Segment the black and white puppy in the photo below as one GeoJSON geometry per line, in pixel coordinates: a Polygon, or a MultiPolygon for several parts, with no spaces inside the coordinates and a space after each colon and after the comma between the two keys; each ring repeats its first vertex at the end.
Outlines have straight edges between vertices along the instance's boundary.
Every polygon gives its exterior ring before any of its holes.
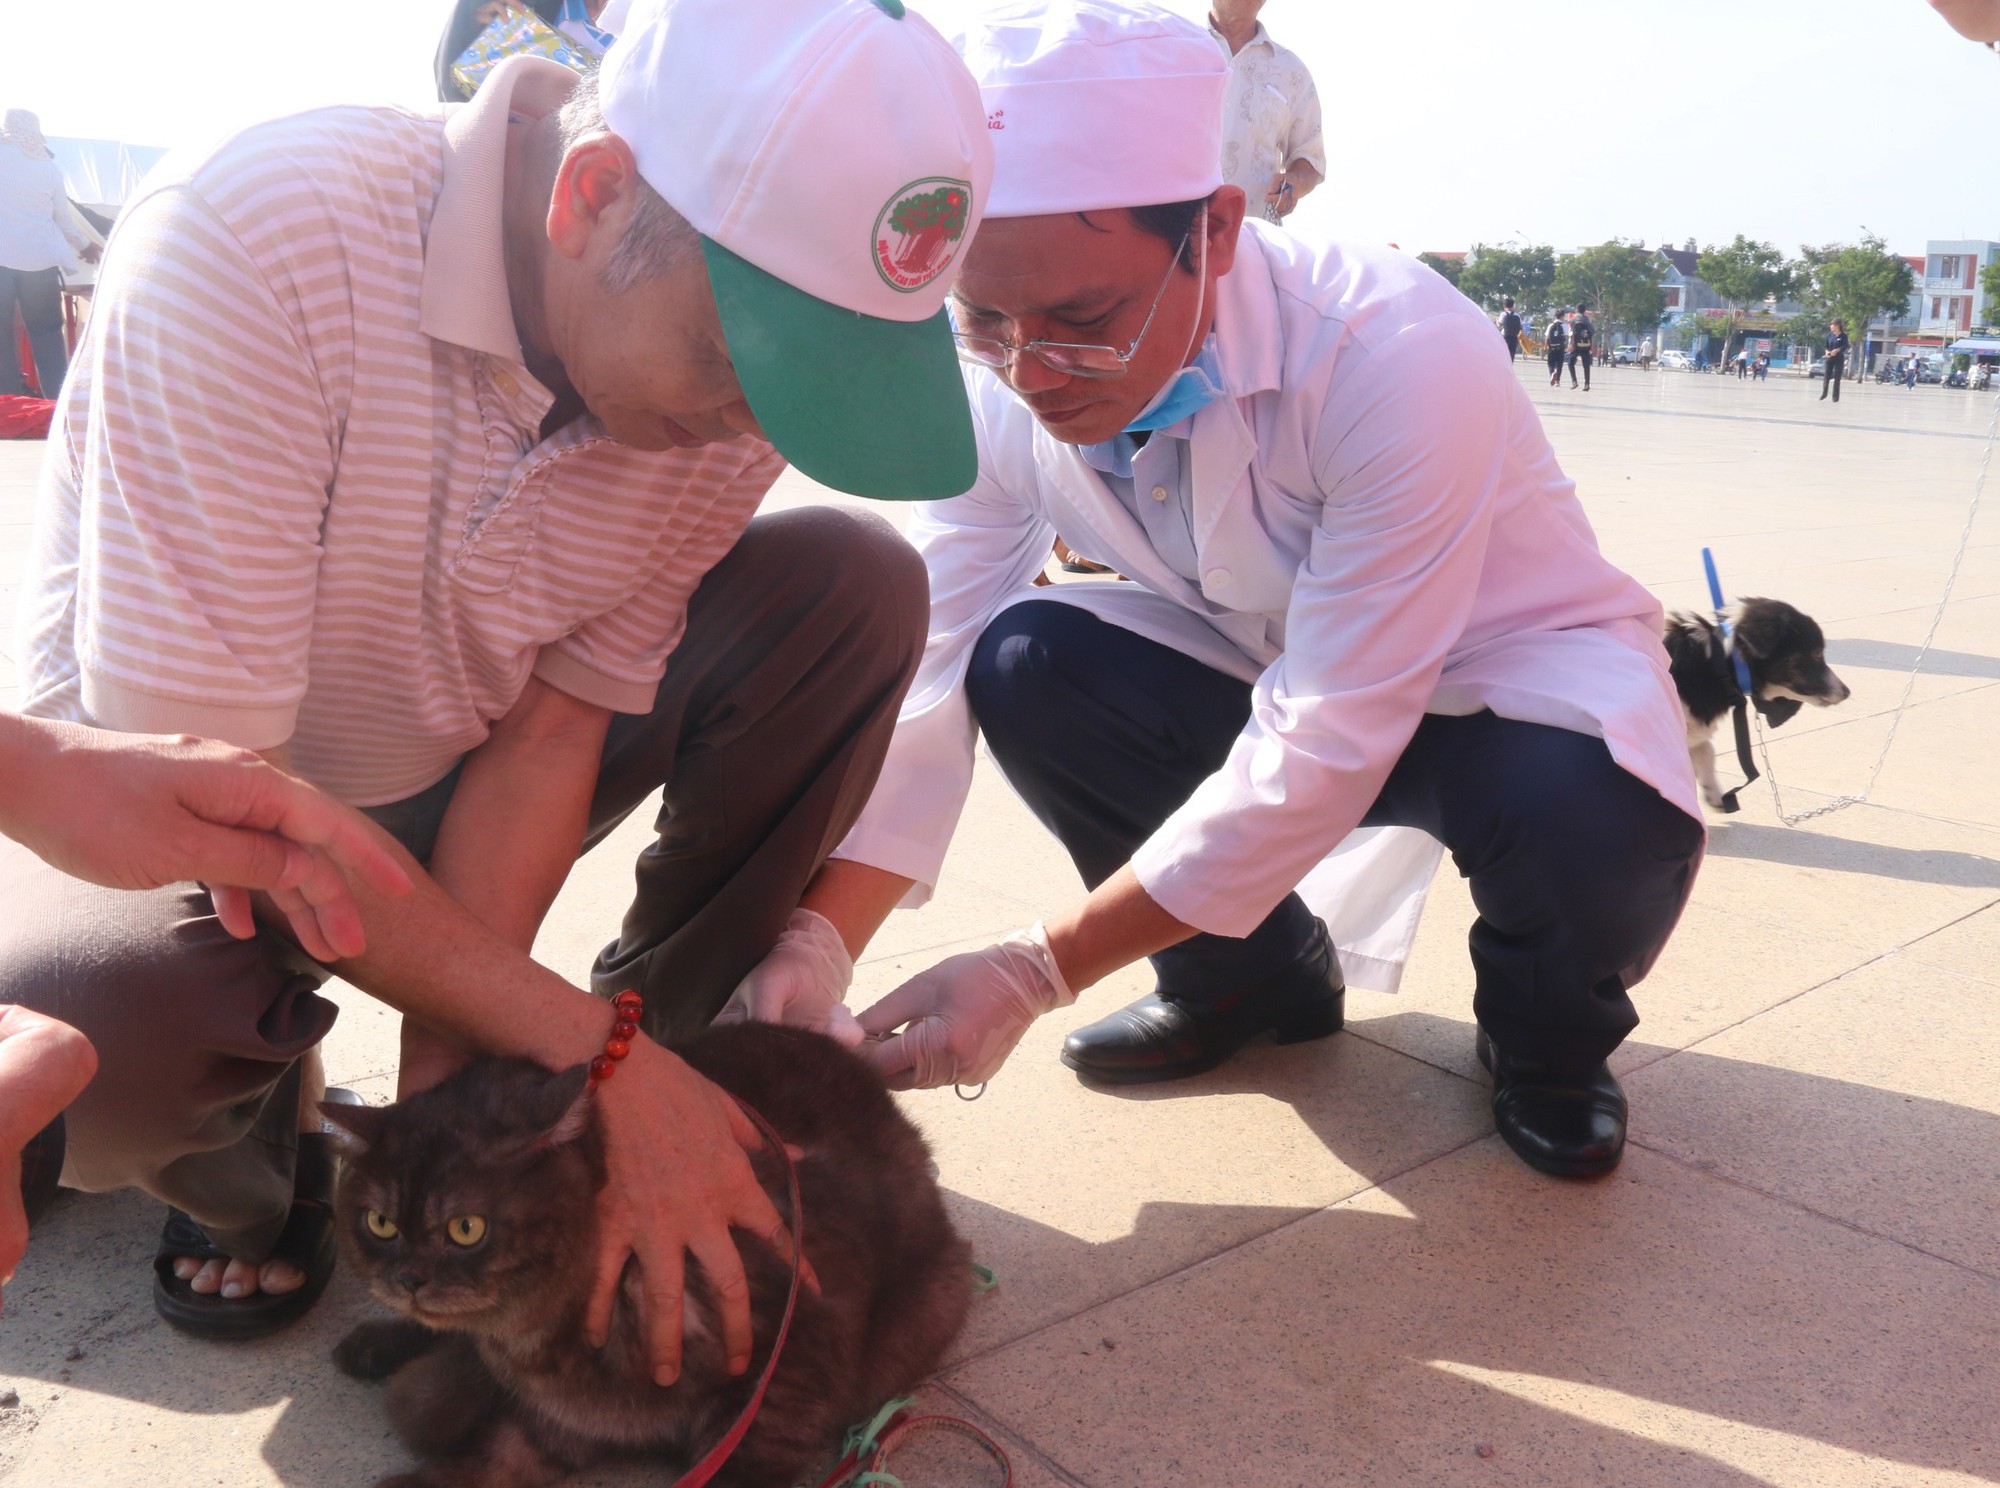
{"type": "Polygon", "coordinates": [[[1732,613],[1732,641],[1725,641],[1716,622],[1687,611],[1667,614],[1664,639],[1674,682],[1686,716],[1689,751],[1704,801],[1711,807],[1721,809],[1724,795],[1715,771],[1714,732],[1725,715],[1744,697],[1729,655],[1731,644],[1747,665],[1751,681],[1750,699],[1774,727],[1789,719],[1803,702],[1828,707],[1846,700],[1851,691],[1826,664],[1824,635],[1814,619],[1785,602],[1762,598],[1744,598],[1732,613]]]}

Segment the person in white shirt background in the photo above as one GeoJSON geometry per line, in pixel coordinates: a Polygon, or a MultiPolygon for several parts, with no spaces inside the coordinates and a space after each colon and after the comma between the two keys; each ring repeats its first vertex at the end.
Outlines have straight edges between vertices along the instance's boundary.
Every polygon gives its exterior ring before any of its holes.
{"type": "Polygon", "coordinates": [[[0,396],[21,395],[26,389],[14,332],[16,306],[30,339],[41,395],[53,400],[67,373],[68,355],[63,331],[60,274],[77,270],[80,261],[94,261],[99,252],[67,200],[62,175],[43,136],[38,116],[25,109],[8,109],[0,123],[0,396]]]}
{"type": "Polygon", "coordinates": [[[1220,179],[1219,121],[1228,68],[1202,27],[1141,0],[1012,0],[960,42],[982,92],[997,153],[991,203],[952,297],[979,442],[980,478],[968,494],[919,507],[909,532],[931,575],[931,633],[877,786],[857,825],[809,885],[786,938],[736,992],[739,1013],[841,1032],[850,967],[893,906],[929,897],[970,787],[978,733],[1020,796],[1071,852],[1090,895],[1030,929],[922,972],[859,1016],[870,1061],[897,1086],[973,1085],[993,1077],[1030,1022],[1120,966],[1149,955],[1157,991],[1067,1038],[1064,1063],[1102,1083],[1170,1080],[1215,1066],[1260,1033],[1301,1041],[1341,1027],[1345,983],[1409,931],[1442,842],[1471,883],[1474,1006],[1500,1130],[1523,1160],[1554,1174],[1601,1174],[1620,1160],[1627,1107],[1604,1061],[1639,1020],[1628,994],[1665,944],[1693,882],[1705,840],[1652,596],[1607,562],[1485,315],[1401,253],[1300,238],[1246,218],[1245,191],[1220,179]],[[1054,536],[1132,579],[1033,587],[1054,536]],[[1296,892],[1313,878],[1319,915],[1296,892]]]}
{"type": "Polygon", "coordinates": [[[1320,105],[1310,71],[1296,54],[1275,42],[1259,19],[1265,0],[1215,0],[1209,15],[1209,30],[1232,59],[1223,108],[1222,170],[1224,182],[1242,187],[1253,209],[1274,223],[1290,215],[1301,199],[1323,181],[1326,168],[1320,105]]]}

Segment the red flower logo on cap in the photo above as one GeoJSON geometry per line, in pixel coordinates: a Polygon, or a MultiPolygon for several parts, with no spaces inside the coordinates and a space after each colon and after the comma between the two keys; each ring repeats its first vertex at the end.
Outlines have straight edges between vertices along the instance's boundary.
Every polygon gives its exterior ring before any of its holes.
{"type": "Polygon", "coordinates": [[[971,184],[940,177],[910,183],[894,194],[878,216],[873,237],[876,269],[890,286],[902,292],[914,292],[933,281],[949,267],[970,222],[971,184]]]}

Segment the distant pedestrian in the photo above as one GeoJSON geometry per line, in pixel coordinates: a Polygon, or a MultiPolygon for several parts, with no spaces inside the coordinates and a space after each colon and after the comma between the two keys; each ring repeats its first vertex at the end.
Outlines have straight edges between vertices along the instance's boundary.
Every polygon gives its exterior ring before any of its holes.
{"type": "Polygon", "coordinates": [[[1571,388],[1578,387],[1578,370],[1581,365],[1583,390],[1590,390],[1592,356],[1594,345],[1594,326],[1590,320],[1585,306],[1579,306],[1568,326],[1568,352],[1567,361],[1571,388]]]}
{"type": "Polygon", "coordinates": [[[1840,383],[1850,342],[1845,330],[1843,321],[1834,319],[1825,342],[1825,373],[1820,397],[1823,401],[1830,391],[1834,402],[1840,401],[1840,383]]]}
{"type": "Polygon", "coordinates": [[[1503,312],[1499,322],[1499,328],[1509,351],[1510,361],[1519,356],[1522,321],[1514,306],[1514,299],[1506,296],[1503,300],[1503,312]]]}
{"type": "Polygon", "coordinates": [[[1912,352],[1903,369],[1905,385],[1908,389],[1914,390],[1919,380],[1920,362],[1916,354],[1912,352]]]}
{"type": "Polygon", "coordinates": [[[1761,382],[1767,380],[1770,364],[1770,356],[1768,351],[1760,351],[1753,368],[1755,379],[1761,382]]]}
{"type": "Polygon", "coordinates": [[[1739,380],[1748,380],[1750,357],[1747,348],[1740,349],[1733,361],[1733,366],[1739,380]]]}
{"type": "Polygon", "coordinates": [[[1547,330],[1545,350],[1551,386],[1559,386],[1565,361],[1568,336],[1565,318],[1567,311],[1559,309],[1552,314],[1547,330]]]}
{"type": "Polygon", "coordinates": [[[1281,222],[1301,199],[1324,180],[1326,163],[1319,101],[1310,71],[1295,53],[1275,43],[1257,17],[1266,0],[1213,0],[1208,27],[1232,60],[1223,108],[1222,174],[1225,182],[1243,188],[1253,211],[1261,211],[1268,221],[1281,222]]]}
{"type": "Polygon", "coordinates": [[[98,252],[67,200],[62,174],[42,134],[38,117],[26,109],[9,109],[0,123],[0,396],[20,395],[28,390],[13,328],[17,304],[30,342],[41,397],[54,400],[69,366],[62,314],[61,274],[78,268],[78,257],[94,262],[98,252]]]}

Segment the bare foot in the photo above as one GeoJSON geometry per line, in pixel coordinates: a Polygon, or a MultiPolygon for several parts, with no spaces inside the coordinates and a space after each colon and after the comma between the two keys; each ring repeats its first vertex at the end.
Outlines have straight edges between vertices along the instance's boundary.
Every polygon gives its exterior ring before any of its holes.
{"type": "MultiPolygon", "coordinates": [[[[298,1289],[307,1281],[303,1270],[283,1260],[268,1260],[259,1265],[241,1261],[182,1256],[173,1260],[173,1274],[198,1295],[219,1295],[232,1301],[261,1292],[278,1296],[298,1289]]],[[[299,1132],[318,1132],[321,1120],[317,1107],[325,1092],[326,1084],[319,1050],[315,1047],[302,1056],[299,1132]]]]}
{"type": "Polygon", "coordinates": [[[174,1276],[189,1283],[190,1290],[200,1295],[219,1295],[234,1300],[260,1292],[277,1295],[294,1291],[305,1283],[305,1274],[297,1267],[283,1261],[271,1260],[257,1266],[241,1261],[203,1260],[193,1257],[179,1257],[173,1263],[174,1276]]]}

